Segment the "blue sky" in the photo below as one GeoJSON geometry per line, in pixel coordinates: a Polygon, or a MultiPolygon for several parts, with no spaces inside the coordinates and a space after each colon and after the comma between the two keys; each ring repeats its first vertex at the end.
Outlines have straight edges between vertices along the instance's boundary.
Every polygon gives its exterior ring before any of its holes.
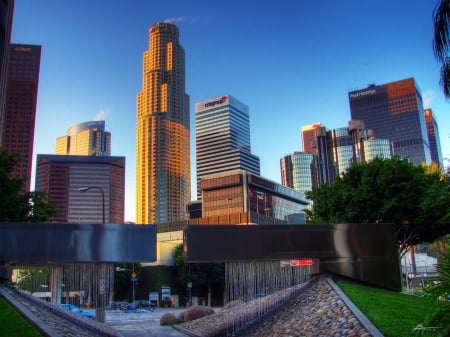
{"type": "Polygon", "coordinates": [[[382,84],[414,76],[422,94],[425,108],[432,108],[439,125],[443,157],[450,157],[450,119],[449,104],[443,96],[439,83],[439,65],[432,52],[432,13],[438,0],[328,0],[319,2],[302,0],[219,1],[187,0],[134,0],[130,1],[108,0],[15,0],[12,42],[42,45],[42,53],[34,153],[54,153],[55,139],[65,134],[70,125],[100,118],[106,120],[106,129],[112,133],[112,155],[126,156],[126,200],[125,221],[135,221],[135,144],[136,96],[142,86],[142,54],[148,47],[148,29],[153,23],[170,20],[180,28],[180,41],[186,53],[186,90],[191,99],[192,196],[195,196],[195,123],[194,106],[196,102],[229,93],[249,106],[252,150],[261,160],[261,175],[280,183],[279,158],[301,149],[300,129],[304,125],[320,122],[330,129],[347,126],[350,117],[348,91],[365,88],[369,84],[382,84]]]}

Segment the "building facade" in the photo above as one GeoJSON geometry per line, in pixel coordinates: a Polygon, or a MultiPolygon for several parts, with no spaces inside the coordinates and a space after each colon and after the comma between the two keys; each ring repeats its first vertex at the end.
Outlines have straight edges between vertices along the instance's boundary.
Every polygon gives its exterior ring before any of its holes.
{"type": "Polygon", "coordinates": [[[329,143],[330,155],[331,153],[330,164],[331,170],[333,171],[333,175],[332,180],[337,176],[343,174],[352,163],[354,159],[354,152],[352,136],[350,135],[347,127],[343,127],[327,131],[327,136],[329,143]]]}
{"type": "Polygon", "coordinates": [[[11,31],[13,19],[14,0],[1,0],[0,3],[0,69],[0,147],[2,144],[3,118],[4,104],[4,98],[6,90],[6,82],[7,74],[8,58],[10,47],[11,35],[11,31]]]}
{"type": "Polygon", "coordinates": [[[138,93],[137,104],[136,155],[136,224],[156,223],[181,220],[185,218],[185,206],[190,200],[191,195],[190,188],[190,130],[189,97],[185,92],[185,58],[184,51],[179,42],[179,31],[175,25],[168,23],[158,23],[150,27],[149,49],[144,52],[143,61],[143,73],[142,90],[138,93]]]}
{"type": "Polygon", "coordinates": [[[253,174],[244,170],[233,170],[211,175],[202,179],[200,186],[202,193],[202,218],[191,220],[190,223],[211,224],[240,224],[299,223],[304,223],[305,218],[303,211],[309,204],[304,194],[293,189],[279,184],[258,175],[253,174]]]}
{"type": "Polygon", "coordinates": [[[72,155],[95,156],[111,156],[111,133],[106,131],[105,130],[105,121],[93,121],[85,122],[74,125],[69,128],[66,135],[57,138],[56,141],[55,153],[58,155],[72,155]]]}
{"type": "Polygon", "coordinates": [[[317,131],[324,126],[320,123],[315,123],[308,125],[302,126],[301,130],[302,146],[303,152],[312,153],[318,154],[319,150],[317,142],[317,131]]]}
{"type": "Polygon", "coordinates": [[[418,165],[425,163],[430,163],[431,157],[426,128],[422,98],[419,90],[413,78],[406,79],[381,85],[371,85],[365,89],[349,92],[349,100],[352,119],[362,120],[366,128],[372,130],[376,134],[377,138],[392,140],[394,154],[403,157],[408,157],[413,164],[418,165]]]}
{"type": "Polygon", "coordinates": [[[32,166],[34,137],[36,113],[41,53],[41,46],[36,45],[10,44],[6,86],[4,101],[2,138],[1,143],[3,148],[10,153],[14,153],[19,155],[19,160],[12,173],[14,177],[22,178],[26,178],[25,190],[30,191],[30,181],[32,166]]]}
{"type": "Polygon", "coordinates": [[[67,223],[102,223],[104,218],[104,223],[124,223],[125,166],[125,157],[107,156],[82,156],[37,154],[35,191],[47,191],[49,200],[57,206],[58,214],[50,220],[50,222],[67,223]]]}
{"type": "Polygon", "coordinates": [[[316,154],[304,152],[294,152],[293,154],[285,156],[280,160],[281,176],[281,184],[300,192],[305,193],[320,185],[320,182],[318,168],[318,155],[316,154]]]}
{"type": "Polygon", "coordinates": [[[250,134],[249,111],[247,106],[230,95],[225,95],[200,102],[195,104],[196,128],[196,155],[197,189],[197,198],[201,199],[200,181],[205,177],[209,175],[231,170],[242,169],[259,176],[260,172],[260,162],[259,158],[251,153],[250,134]]]}
{"type": "Polygon", "coordinates": [[[443,167],[443,159],[439,135],[438,125],[433,115],[432,109],[425,109],[424,112],[425,119],[428,138],[431,154],[431,160],[436,163],[443,167]]]}

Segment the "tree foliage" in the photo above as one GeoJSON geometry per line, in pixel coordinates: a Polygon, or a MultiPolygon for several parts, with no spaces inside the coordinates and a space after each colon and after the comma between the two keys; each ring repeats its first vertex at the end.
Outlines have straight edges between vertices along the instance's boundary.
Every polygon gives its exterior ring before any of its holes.
{"type": "Polygon", "coordinates": [[[406,159],[395,157],[391,159],[376,158],[368,163],[353,163],[344,175],[336,178],[332,186],[322,185],[307,193],[307,197],[313,201],[313,209],[308,214],[308,223],[342,223],[387,222],[394,223],[398,240],[402,248],[422,242],[432,242],[437,238],[449,232],[450,215],[449,210],[450,199],[449,180],[443,176],[440,170],[432,169],[425,166],[415,166],[406,159]]]}
{"type": "Polygon", "coordinates": [[[183,249],[183,245],[177,245],[174,251],[175,262],[175,266],[178,270],[179,279],[183,284],[187,284],[189,282],[196,286],[205,286],[210,287],[215,284],[224,284],[224,279],[225,271],[223,263],[185,263],[184,258],[183,249]]]}
{"type": "Polygon", "coordinates": [[[41,191],[23,192],[25,184],[25,179],[16,178],[11,176],[11,172],[19,159],[17,155],[8,153],[0,147],[0,222],[41,222],[46,221],[52,216],[56,215],[57,211],[56,207],[49,201],[47,193],[41,191]]]}

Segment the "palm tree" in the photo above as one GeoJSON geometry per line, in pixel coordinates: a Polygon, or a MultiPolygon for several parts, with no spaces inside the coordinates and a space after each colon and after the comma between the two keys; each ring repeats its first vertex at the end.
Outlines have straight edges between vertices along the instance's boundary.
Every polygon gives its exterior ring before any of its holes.
{"type": "Polygon", "coordinates": [[[441,66],[440,83],[443,88],[444,94],[446,98],[450,98],[450,57],[448,56],[450,45],[450,0],[441,0],[436,7],[433,14],[434,32],[435,30],[434,36],[433,47],[435,56],[442,64],[441,66]]]}

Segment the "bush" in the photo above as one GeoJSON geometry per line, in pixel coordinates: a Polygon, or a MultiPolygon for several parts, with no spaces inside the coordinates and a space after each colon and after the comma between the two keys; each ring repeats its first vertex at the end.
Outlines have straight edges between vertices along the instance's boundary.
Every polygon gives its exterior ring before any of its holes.
{"type": "Polygon", "coordinates": [[[205,307],[197,305],[189,307],[185,312],[184,315],[184,321],[186,322],[210,315],[214,313],[213,309],[209,307],[205,307]]]}
{"type": "Polygon", "coordinates": [[[179,318],[178,320],[174,313],[170,312],[167,312],[162,315],[160,319],[160,325],[173,325],[179,323],[181,323],[180,322],[179,318]]]}

